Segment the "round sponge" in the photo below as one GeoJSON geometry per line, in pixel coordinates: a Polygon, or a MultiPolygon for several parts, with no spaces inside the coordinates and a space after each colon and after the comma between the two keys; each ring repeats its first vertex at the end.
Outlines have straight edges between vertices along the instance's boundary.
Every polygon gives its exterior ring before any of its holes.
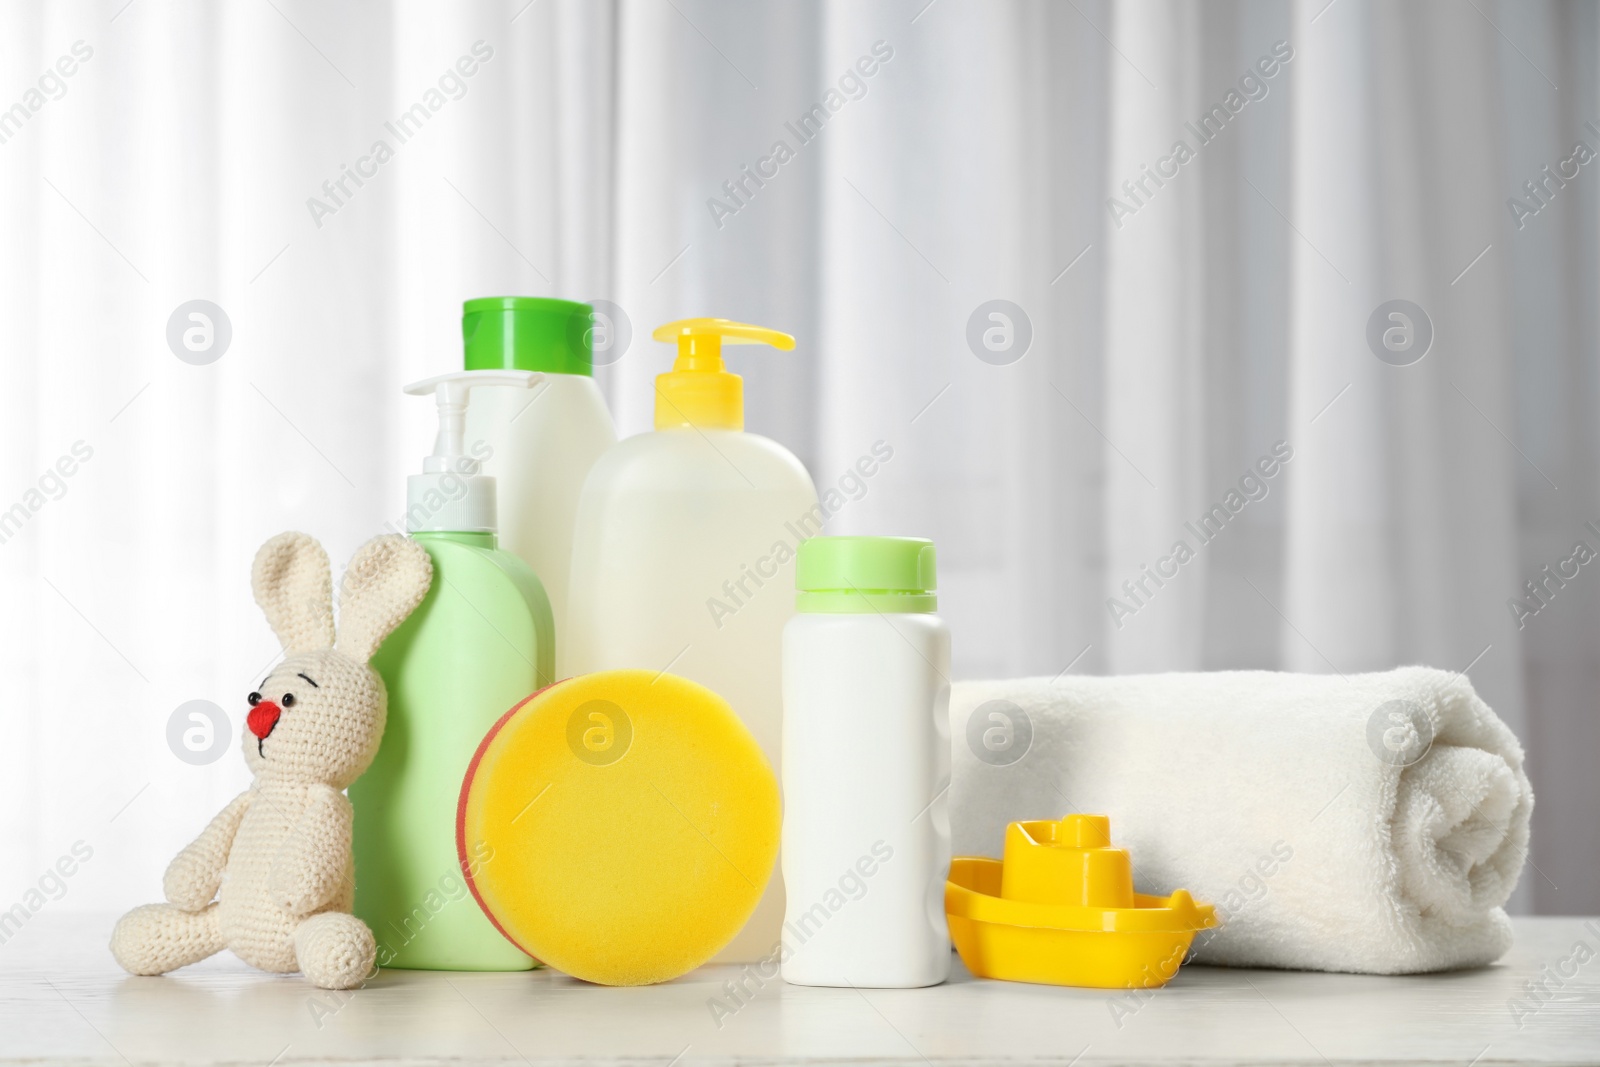
{"type": "Polygon", "coordinates": [[[530,956],[575,977],[606,985],[639,985],[672,979],[708,961],[741,930],[762,896],[777,858],[781,825],[778,781],[756,741],[729,705],[711,690],[674,675],[641,670],[617,670],[586,675],[549,686],[511,709],[483,739],[464,779],[457,812],[457,847],[468,884],[483,910],[505,936],[530,956]]]}

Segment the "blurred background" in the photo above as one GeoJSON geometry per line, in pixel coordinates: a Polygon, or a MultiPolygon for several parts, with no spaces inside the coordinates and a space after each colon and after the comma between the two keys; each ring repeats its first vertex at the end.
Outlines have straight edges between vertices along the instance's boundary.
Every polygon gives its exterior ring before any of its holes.
{"type": "Polygon", "coordinates": [[[403,513],[404,479],[432,443],[432,404],[400,394],[402,383],[459,367],[461,300],[505,293],[604,301],[601,382],[624,434],[649,428],[653,379],[671,360],[650,329],[679,316],[722,315],[795,333],[797,350],[731,355],[747,386],[747,426],[794,449],[825,492],[880,440],[894,456],[836,511],[829,530],[934,537],[959,677],[1258,668],[1350,674],[1417,662],[1463,672],[1522,739],[1539,804],[1516,911],[1600,913],[1600,564],[1597,293],[1600,14],[1593,3],[1127,2],[572,0],[320,5],[303,0],[32,2],[0,6],[0,628],[0,910],[80,840],[94,851],[55,908],[111,910],[154,897],[165,862],[248,779],[235,746],[246,694],[278,652],[247,587],[251,555],[275,531],[308,530],[341,562],[403,513]],[[194,699],[226,708],[235,733],[208,763],[177,757],[168,725],[194,699]],[[1164,584],[1138,583],[1181,539],[1199,547],[1164,584]],[[181,341],[195,307],[213,324],[198,354],[181,341]]]}

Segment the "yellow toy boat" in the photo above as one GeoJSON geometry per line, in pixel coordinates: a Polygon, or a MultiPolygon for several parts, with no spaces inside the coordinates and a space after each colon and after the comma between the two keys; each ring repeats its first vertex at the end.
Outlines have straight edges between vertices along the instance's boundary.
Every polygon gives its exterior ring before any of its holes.
{"type": "Polygon", "coordinates": [[[951,937],[967,969],[976,976],[1014,981],[1116,989],[1160,987],[1176,975],[1197,931],[1218,925],[1213,906],[1196,903],[1184,889],[1164,898],[1134,893],[1128,851],[1110,847],[1109,818],[1103,815],[1069,815],[1059,820],[1011,822],[1006,831],[1003,861],[979,857],[954,858],[947,883],[945,904],[951,937]]]}

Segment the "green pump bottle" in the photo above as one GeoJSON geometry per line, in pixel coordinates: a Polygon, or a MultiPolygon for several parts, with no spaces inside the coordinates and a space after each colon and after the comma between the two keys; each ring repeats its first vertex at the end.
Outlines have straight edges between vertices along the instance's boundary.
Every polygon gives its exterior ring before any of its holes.
{"type": "MultiPolygon", "coordinates": [[[[354,808],[355,912],[374,932],[380,966],[413,969],[500,971],[529,969],[535,963],[503,937],[481,911],[467,889],[457,851],[455,819],[461,782],[481,738],[508,709],[554,680],[554,629],[550,602],[537,576],[520,558],[497,547],[495,480],[479,474],[479,459],[464,451],[465,416],[472,389],[478,386],[534,387],[543,375],[516,371],[464,371],[407,385],[407,394],[436,396],[440,423],[433,454],[424,460],[424,473],[408,478],[407,528],[433,559],[433,583],[421,605],[383,644],[371,662],[388,688],[388,719],[380,749],[370,768],[348,791],[354,808]]],[[[493,864],[494,856],[482,847],[466,861],[475,865],[493,864]]]]}

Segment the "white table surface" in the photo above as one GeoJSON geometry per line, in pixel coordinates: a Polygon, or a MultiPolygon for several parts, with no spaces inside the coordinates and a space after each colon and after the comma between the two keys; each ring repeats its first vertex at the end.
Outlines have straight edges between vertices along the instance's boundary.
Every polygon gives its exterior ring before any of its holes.
{"type": "Polygon", "coordinates": [[[0,949],[0,1064],[436,1064],[487,1063],[572,1064],[1030,1064],[1431,1064],[1600,1064],[1600,920],[1518,919],[1516,948],[1497,966],[1470,972],[1402,978],[1188,967],[1129,1014],[1108,992],[975,980],[958,965],[949,984],[925,990],[813,989],[771,981],[718,1028],[707,1005],[737,969],[705,968],[673,983],[638,989],[601,989],[553,973],[487,974],[387,971],[353,994],[322,993],[295,977],[257,973],[226,953],[165,978],[132,978],[119,971],[105,948],[112,918],[52,914],[44,910],[0,949]],[[1581,940],[1594,955],[1519,1022],[1509,1005],[1548,964],[1554,975],[1581,940]]]}

